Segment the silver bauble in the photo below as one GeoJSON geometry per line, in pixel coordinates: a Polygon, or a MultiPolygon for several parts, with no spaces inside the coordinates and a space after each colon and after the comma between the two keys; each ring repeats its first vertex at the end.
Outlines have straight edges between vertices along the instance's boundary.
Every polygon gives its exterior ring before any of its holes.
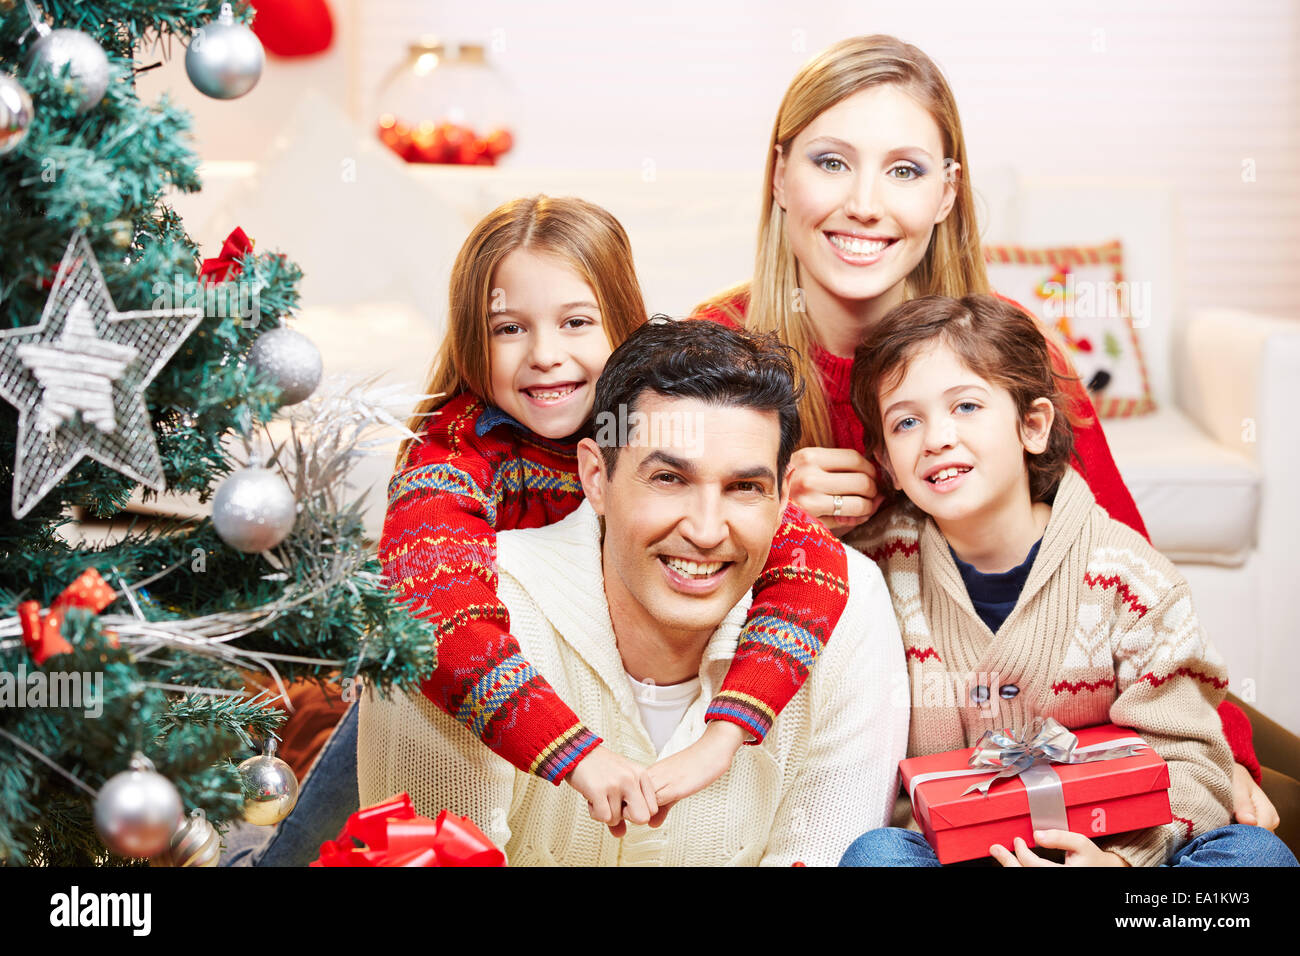
{"type": "Polygon", "coordinates": [[[196,32],[186,52],[185,63],[187,74],[195,87],[208,96],[219,99],[232,99],[244,95],[256,85],[263,69],[265,56],[261,42],[247,25],[234,22],[231,4],[223,4],[218,19],[209,23],[196,32]]]}
{"type": "Polygon", "coordinates": [[[151,867],[212,867],[217,865],[221,855],[221,840],[214,827],[207,821],[203,810],[197,807],[174,834],[169,847],[151,860],[151,867]]]}
{"type": "Polygon", "coordinates": [[[111,851],[123,857],[136,858],[152,857],[167,849],[174,833],[182,823],[183,813],[181,799],[175,787],[163,776],[154,771],[152,763],[137,753],[132,759],[129,769],[110,778],[101,788],[94,806],[94,822],[100,838],[111,851]]]}
{"type": "Polygon", "coordinates": [[[3,156],[19,146],[26,139],[34,114],[34,109],[30,96],[17,80],[7,75],[0,75],[0,156],[3,156]]]}
{"type": "Polygon", "coordinates": [[[289,764],[274,755],[274,740],[265,754],[249,758],[241,763],[238,768],[244,795],[243,817],[249,823],[261,826],[275,825],[289,815],[298,800],[298,782],[289,764]]]}
{"type": "Polygon", "coordinates": [[[59,71],[66,65],[70,65],[70,75],[77,87],[78,99],[77,113],[84,113],[98,104],[106,92],[109,80],[109,64],[105,52],[93,38],[82,32],[71,29],[49,30],[47,26],[30,49],[27,59],[28,69],[40,64],[55,72],[59,71]]]}
{"type": "Polygon", "coordinates": [[[213,525],[222,540],[231,547],[246,553],[258,553],[275,547],[291,532],[296,518],[297,503],[291,490],[279,474],[269,469],[258,467],[249,467],[237,471],[224,480],[215,494],[213,504],[213,525]]]}
{"type": "Polygon", "coordinates": [[[290,329],[281,327],[269,330],[258,337],[249,353],[249,364],[272,381],[281,390],[281,406],[297,404],[310,396],[318,385],[322,374],[322,360],[319,350],[309,338],[290,329]]]}

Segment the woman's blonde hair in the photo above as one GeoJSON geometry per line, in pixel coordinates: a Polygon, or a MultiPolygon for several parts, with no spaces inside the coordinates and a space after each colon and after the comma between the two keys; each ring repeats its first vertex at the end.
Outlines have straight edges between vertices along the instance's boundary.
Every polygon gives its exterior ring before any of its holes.
{"type": "MultiPolygon", "coordinates": [[[[521,249],[557,256],[579,274],[594,293],[611,351],[648,318],[635,272],[630,241],[618,220],[602,207],[577,198],[539,195],[505,202],[481,220],[461,247],[452,269],[449,290],[448,328],[423,391],[434,396],[417,405],[407,427],[418,435],[428,415],[464,390],[489,401],[491,379],[489,321],[495,271],[510,252],[521,249]]],[[[401,469],[411,439],[404,440],[398,449],[397,464],[401,469]]]]}
{"type": "Polygon", "coordinates": [[[793,141],[816,117],[846,97],[873,86],[895,84],[929,110],[941,133],[946,157],[958,163],[955,203],[948,217],[935,227],[927,252],[905,281],[905,299],[935,294],[959,297],[989,291],[969,182],[966,148],[954,96],[940,70],[920,49],[886,34],[846,38],[809,61],[793,79],[781,104],[768,147],[756,261],[752,280],[726,290],[696,310],[721,310],[739,318],[726,301],[747,292],[749,297],[745,326],[755,332],[773,331],[799,354],[800,374],[809,385],[799,407],[803,428],[802,446],[829,446],[832,442],[828,405],[821,377],[811,355],[818,338],[805,310],[795,307],[800,300],[797,264],[786,235],[784,210],[774,201],[773,187],[778,145],[787,157],[793,141]]]}

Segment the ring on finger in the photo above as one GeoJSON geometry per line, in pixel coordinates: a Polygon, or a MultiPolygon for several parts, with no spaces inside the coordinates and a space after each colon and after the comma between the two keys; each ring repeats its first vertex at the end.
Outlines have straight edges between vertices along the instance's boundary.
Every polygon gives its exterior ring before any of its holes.
{"type": "Polygon", "coordinates": [[[832,516],[837,517],[841,516],[843,501],[843,495],[833,495],[833,507],[832,516]]]}

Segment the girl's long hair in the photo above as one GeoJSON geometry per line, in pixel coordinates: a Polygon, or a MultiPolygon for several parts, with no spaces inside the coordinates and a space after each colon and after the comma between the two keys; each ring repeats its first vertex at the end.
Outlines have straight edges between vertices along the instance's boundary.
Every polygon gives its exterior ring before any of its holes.
{"type": "MultiPolygon", "coordinates": [[[[449,286],[448,328],[423,391],[434,396],[417,405],[407,427],[418,435],[429,415],[456,395],[466,391],[491,401],[490,341],[488,333],[494,274],[503,259],[518,248],[557,256],[577,272],[594,293],[611,350],[647,319],[642,293],[635,272],[630,241],[618,220],[602,207],[577,198],[539,195],[505,202],[479,222],[461,248],[454,263],[449,286]]],[[[401,470],[411,441],[408,437],[398,446],[397,467],[401,470]]]]}
{"type": "Polygon", "coordinates": [[[803,431],[802,446],[830,446],[832,439],[826,394],[811,349],[819,340],[806,311],[796,308],[799,283],[797,264],[786,235],[785,212],[775,201],[772,193],[778,145],[787,157],[794,138],[822,112],[854,93],[877,85],[896,84],[931,113],[942,134],[945,155],[959,164],[954,205],[948,217],[935,227],[928,250],[906,280],[904,298],[937,294],[957,297],[989,291],[968,175],[966,148],[955,99],[939,68],[919,48],[884,34],[845,39],[809,61],[793,79],[781,104],[768,147],[755,267],[752,280],[721,292],[696,310],[721,310],[739,318],[727,301],[748,292],[749,300],[744,326],[755,332],[773,331],[799,354],[799,374],[809,385],[799,406],[803,431]]]}

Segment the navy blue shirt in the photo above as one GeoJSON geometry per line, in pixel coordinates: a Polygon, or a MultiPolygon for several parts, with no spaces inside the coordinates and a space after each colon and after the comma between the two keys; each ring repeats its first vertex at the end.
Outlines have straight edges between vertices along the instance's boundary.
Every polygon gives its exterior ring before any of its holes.
{"type": "Polygon", "coordinates": [[[961,559],[950,549],[957,567],[965,584],[975,610],[983,622],[995,634],[1016,605],[1042,541],[1042,537],[1033,546],[1022,564],[1006,572],[994,573],[983,573],[961,559]]]}

